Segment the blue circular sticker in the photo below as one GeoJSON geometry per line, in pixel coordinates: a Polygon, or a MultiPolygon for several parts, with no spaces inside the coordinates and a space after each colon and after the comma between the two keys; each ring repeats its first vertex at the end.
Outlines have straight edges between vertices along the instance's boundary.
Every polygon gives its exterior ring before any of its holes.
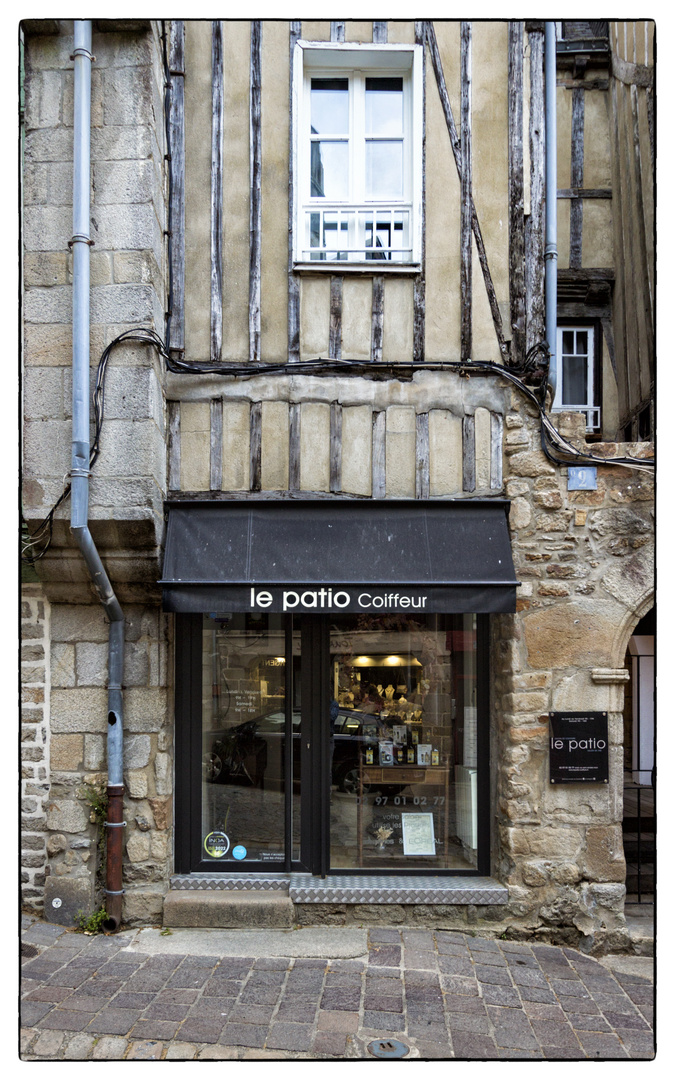
{"type": "Polygon", "coordinates": [[[246,848],[242,845],[236,845],[232,850],[232,856],[236,859],[241,860],[245,858],[247,854],[246,848]]]}

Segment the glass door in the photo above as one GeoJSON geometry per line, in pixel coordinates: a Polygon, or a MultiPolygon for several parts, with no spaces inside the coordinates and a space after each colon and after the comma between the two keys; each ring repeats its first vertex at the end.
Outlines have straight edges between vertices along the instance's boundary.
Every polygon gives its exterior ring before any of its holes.
{"type": "Polygon", "coordinates": [[[200,747],[202,768],[199,824],[200,860],[211,868],[284,870],[299,859],[301,820],[299,739],[300,735],[300,640],[284,615],[235,613],[228,615],[204,615],[202,625],[202,662],[200,747]]]}

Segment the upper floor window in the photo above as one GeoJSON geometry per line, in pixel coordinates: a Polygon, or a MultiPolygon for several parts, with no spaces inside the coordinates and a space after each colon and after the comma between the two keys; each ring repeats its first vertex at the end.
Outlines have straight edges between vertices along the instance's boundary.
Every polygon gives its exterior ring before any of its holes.
{"type": "Polygon", "coordinates": [[[295,232],[294,253],[296,266],[335,262],[388,269],[420,263],[422,161],[421,72],[420,46],[366,46],[300,42],[296,48],[294,76],[296,121],[295,174],[295,232]]]}
{"type": "Polygon", "coordinates": [[[596,403],[595,382],[595,362],[596,334],[594,325],[558,326],[557,333],[557,345],[558,375],[556,393],[553,405],[553,411],[573,411],[586,413],[586,429],[588,433],[598,432],[600,428],[600,406],[596,403]]]}

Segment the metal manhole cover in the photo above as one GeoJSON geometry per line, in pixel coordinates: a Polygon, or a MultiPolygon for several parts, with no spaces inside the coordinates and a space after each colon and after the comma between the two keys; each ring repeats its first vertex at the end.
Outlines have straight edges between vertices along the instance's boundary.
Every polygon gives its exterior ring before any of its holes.
{"type": "Polygon", "coordinates": [[[402,1058],[409,1053],[409,1047],[401,1041],[393,1039],[388,1039],[384,1040],[375,1040],[369,1043],[367,1047],[368,1051],[377,1058],[386,1059],[402,1058]]]}
{"type": "Polygon", "coordinates": [[[38,950],[35,946],[25,943],[21,943],[21,957],[26,958],[33,958],[39,955],[38,950]]]}

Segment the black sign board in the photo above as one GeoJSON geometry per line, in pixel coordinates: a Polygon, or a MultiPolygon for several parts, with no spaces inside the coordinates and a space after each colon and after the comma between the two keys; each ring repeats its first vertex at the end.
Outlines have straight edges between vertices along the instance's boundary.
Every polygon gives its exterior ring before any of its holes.
{"type": "Polygon", "coordinates": [[[609,761],[608,756],[608,718],[606,712],[550,712],[550,783],[608,782],[609,761]]]}

